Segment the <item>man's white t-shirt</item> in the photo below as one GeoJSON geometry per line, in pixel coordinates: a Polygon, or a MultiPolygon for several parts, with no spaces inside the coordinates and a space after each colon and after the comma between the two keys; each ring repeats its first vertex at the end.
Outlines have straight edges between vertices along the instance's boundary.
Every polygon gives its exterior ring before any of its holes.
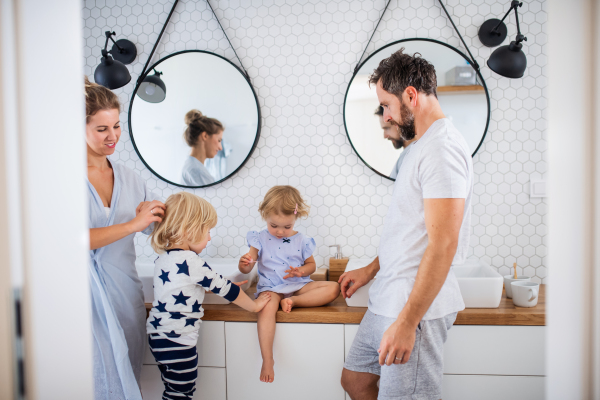
{"type": "MultiPolygon", "coordinates": [[[[465,198],[463,219],[459,234],[458,247],[451,266],[463,264],[468,253],[471,217],[471,204],[473,180],[473,168],[470,150],[463,137],[448,119],[444,118],[434,122],[419,140],[411,144],[411,151],[407,153],[395,182],[391,203],[389,207],[380,241],[379,256],[380,269],[369,292],[369,309],[372,313],[396,319],[406,303],[413,288],[418,268],[428,244],[428,239],[424,216],[424,198],[465,198]]],[[[464,310],[464,303],[452,267],[444,284],[422,320],[428,320],[441,318],[448,314],[464,310]]]]}
{"type": "Polygon", "coordinates": [[[408,153],[409,152],[410,144],[408,146],[404,147],[400,155],[389,176],[390,178],[395,179],[396,179],[401,166],[405,157],[408,153]]]}

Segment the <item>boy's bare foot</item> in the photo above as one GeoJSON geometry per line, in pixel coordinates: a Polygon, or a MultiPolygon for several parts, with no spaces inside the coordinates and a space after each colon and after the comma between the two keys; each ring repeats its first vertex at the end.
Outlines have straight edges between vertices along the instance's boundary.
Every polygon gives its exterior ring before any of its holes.
{"type": "Polygon", "coordinates": [[[274,360],[270,359],[272,360],[263,360],[262,369],[261,367],[260,382],[271,383],[274,381],[274,360]]]}
{"type": "Polygon", "coordinates": [[[290,298],[285,298],[280,301],[280,305],[283,311],[287,313],[291,312],[291,311],[293,307],[293,300],[290,298]]]}

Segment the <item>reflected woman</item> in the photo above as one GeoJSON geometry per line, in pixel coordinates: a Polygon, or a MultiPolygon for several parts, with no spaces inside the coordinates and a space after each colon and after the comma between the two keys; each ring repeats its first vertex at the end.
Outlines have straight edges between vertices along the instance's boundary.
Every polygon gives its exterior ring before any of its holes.
{"type": "Polygon", "coordinates": [[[187,127],[184,133],[184,137],[187,143],[192,149],[191,154],[186,161],[183,167],[182,176],[182,183],[188,186],[204,186],[215,182],[215,178],[211,175],[205,166],[205,161],[215,157],[222,148],[221,144],[223,136],[224,128],[222,123],[216,119],[205,116],[198,110],[194,109],[188,112],[185,117],[185,122],[187,127]]]}

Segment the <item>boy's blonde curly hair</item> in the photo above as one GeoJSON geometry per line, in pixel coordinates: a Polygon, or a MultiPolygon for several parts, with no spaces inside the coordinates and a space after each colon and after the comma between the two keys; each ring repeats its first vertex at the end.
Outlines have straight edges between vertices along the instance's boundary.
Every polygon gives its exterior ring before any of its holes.
{"type": "Polygon", "coordinates": [[[215,227],[218,219],[215,208],[207,201],[193,194],[186,192],[180,192],[169,196],[165,203],[166,209],[164,217],[160,224],[156,224],[150,238],[152,248],[158,253],[164,253],[166,249],[182,244],[184,240],[196,243],[202,240],[209,230],[215,227]]]}
{"type": "Polygon", "coordinates": [[[310,210],[310,208],[304,200],[298,190],[291,186],[286,185],[282,186],[274,186],[267,192],[263,200],[259,205],[259,211],[264,221],[268,216],[273,214],[284,215],[296,215],[296,219],[308,217],[310,210]]]}

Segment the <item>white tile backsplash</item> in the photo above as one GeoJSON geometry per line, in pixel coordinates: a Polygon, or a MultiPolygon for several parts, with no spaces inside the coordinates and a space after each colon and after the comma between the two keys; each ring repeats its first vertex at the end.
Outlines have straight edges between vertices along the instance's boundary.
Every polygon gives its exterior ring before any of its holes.
{"type": "MultiPolygon", "coordinates": [[[[318,246],[315,256],[318,264],[324,264],[333,252],[328,245],[341,244],[344,255],[354,257],[376,257],[383,222],[390,199],[392,182],[375,174],[361,162],[352,150],[344,129],[342,113],[345,92],[357,62],[386,2],[382,0],[368,1],[323,0],[301,1],[263,0],[212,0],[212,5],[250,76],[258,96],[263,117],[260,141],[250,160],[233,178],[213,187],[192,191],[211,202],[217,208],[219,223],[207,251],[210,257],[236,257],[246,250],[244,238],[248,230],[265,227],[256,209],[269,186],[288,183],[297,187],[312,206],[311,217],[299,223],[299,229],[314,237],[318,246]]],[[[501,274],[507,274],[515,260],[524,274],[535,275],[534,281],[546,279],[546,198],[529,198],[529,179],[545,179],[546,169],[546,25],[547,16],[545,1],[527,1],[519,11],[522,32],[529,39],[523,45],[529,63],[523,79],[512,80],[493,74],[485,64],[493,50],[482,45],[477,36],[478,27],[488,18],[502,18],[510,3],[493,0],[444,0],[445,4],[479,64],[490,92],[492,112],[488,135],[474,160],[475,176],[472,226],[471,253],[496,267],[501,274]]],[[[125,164],[140,173],[151,189],[167,196],[182,189],[158,180],[144,166],[133,149],[127,130],[127,111],[134,84],[144,65],[172,5],[172,0],[85,0],[83,10],[85,45],[85,73],[91,78],[99,61],[105,30],[115,30],[118,38],[127,38],[138,46],[138,58],[128,67],[132,73],[132,82],[116,92],[123,104],[122,120],[123,134],[115,155],[125,164]]],[[[436,0],[393,0],[368,48],[367,55],[391,41],[413,37],[434,38],[466,51],[436,0]]],[[[238,62],[205,1],[184,0],[179,3],[154,56],[153,62],[173,52],[191,49],[207,50],[238,62]]],[[[136,248],[138,255],[153,256],[144,236],[138,236],[136,248]]],[[[514,14],[508,17],[509,39],[517,35],[514,14]]]]}

